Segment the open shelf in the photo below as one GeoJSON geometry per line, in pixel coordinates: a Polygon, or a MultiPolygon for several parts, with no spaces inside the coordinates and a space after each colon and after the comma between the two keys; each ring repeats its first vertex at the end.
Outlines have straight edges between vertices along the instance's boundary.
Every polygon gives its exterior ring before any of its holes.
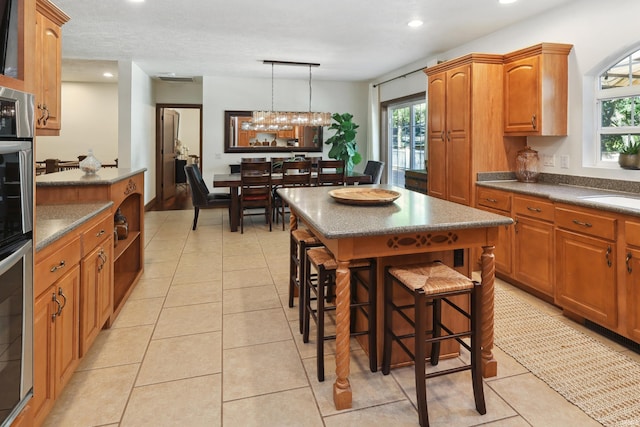
{"type": "Polygon", "coordinates": [[[114,248],[114,261],[117,262],[121,255],[126,252],[129,247],[138,239],[140,235],[140,231],[133,231],[128,233],[127,239],[118,240],[117,244],[114,248]]]}

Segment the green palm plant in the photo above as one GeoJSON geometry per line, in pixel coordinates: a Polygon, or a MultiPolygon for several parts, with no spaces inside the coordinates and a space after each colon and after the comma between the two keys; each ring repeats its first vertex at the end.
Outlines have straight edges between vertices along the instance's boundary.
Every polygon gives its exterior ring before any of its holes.
{"type": "Polygon", "coordinates": [[[357,131],[356,130],[359,126],[352,121],[353,115],[349,113],[335,113],[331,116],[334,121],[329,128],[329,130],[336,130],[335,134],[326,140],[324,144],[332,145],[328,155],[331,158],[344,161],[346,170],[351,173],[353,166],[361,162],[362,158],[360,154],[357,150],[357,145],[355,139],[357,131]]]}

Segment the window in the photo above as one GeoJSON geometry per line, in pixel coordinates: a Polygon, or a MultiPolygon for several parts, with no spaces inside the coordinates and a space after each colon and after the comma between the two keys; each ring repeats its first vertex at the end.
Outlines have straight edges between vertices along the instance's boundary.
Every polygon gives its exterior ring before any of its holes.
{"type": "Polygon", "coordinates": [[[425,139],[426,105],[424,97],[418,99],[400,104],[390,105],[388,110],[389,126],[388,130],[391,165],[391,184],[404,187],[404,171],[408,169],[425,169],[425,139]]]}
{"type": "Polygon", "coordinates": [[[619,153],[626,147],[636,144],[640,145],[640,49],[622,59],[599,76],[596,100],[598,115],[600,119],[597,131],[599,142],[600,161],[604,163],[617,161],[619,153]]]}

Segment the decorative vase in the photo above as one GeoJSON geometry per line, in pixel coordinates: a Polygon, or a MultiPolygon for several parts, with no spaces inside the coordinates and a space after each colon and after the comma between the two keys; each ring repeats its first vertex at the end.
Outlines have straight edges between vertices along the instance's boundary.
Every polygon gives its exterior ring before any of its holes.
{"type": "Polygon", "coordinates": [[[521,182],[527,182],[532,183],[537,182],[539,172],[538,167],[539,159],[538,152],[525,145],[525,148],[517,153],[516,160],[516,172],[515,170],[516,178],[521,182]]]}
{"type": "Polygon", "coordinates": [[[79,162],[79,168],[87,174],[89,175],[94,174],[101,168],[101,164],[99,160],[93,155],[93,150],[89,148],[87,156],[83,160],[79,162]]]}
{"type": "Polygon", "coordinates": [[[128,234],[128,223],[126,217],[122,213],[120,208],[118,208],[114,217],[114,226],[117,236],[118,240],[123,240],[127,238],[128,234]]]}
{"type": "Polygon", "coordinates": [[[619,154],[618,162],[621,168],[628,169],[633,169],[635,170],[640,169],[640,154],[619,154]]]}

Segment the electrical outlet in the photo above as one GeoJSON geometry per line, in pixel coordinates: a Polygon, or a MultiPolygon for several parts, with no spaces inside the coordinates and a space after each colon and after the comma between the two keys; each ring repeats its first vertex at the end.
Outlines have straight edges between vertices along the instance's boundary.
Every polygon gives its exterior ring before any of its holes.
{"type": "Polygon", "coordinates": [[[221,153],[215,153],[215,159],[220,160],[221,158],[221,153]]]}
{"type": "Polygon", "coordinates": [[[555,155],[551,155],[545,154],[543,156],[543,165],[547,167],[555,167],[556,163],[555,155]]]}
{"type": "Polygon", "coordinates": [[[564,169],[568,169],[569,167],[569,156],[567,155],[561,155],[560,158],[560,167],[564,169]]]}

